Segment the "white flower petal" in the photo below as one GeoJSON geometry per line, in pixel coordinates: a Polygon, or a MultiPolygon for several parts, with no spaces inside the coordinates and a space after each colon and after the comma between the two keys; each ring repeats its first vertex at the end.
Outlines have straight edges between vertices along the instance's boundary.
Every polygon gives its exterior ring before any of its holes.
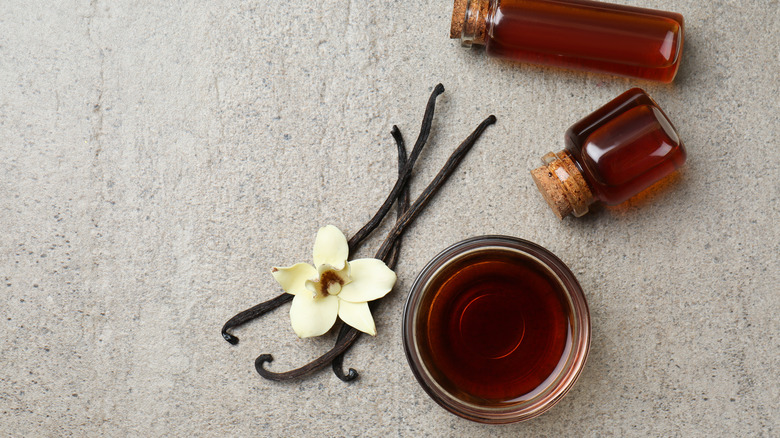
{"type": "Polygon", "coordinates": [[[300,338],[304,338],[322,335],[328,331],[334,324],[338,315],[339,301],[336,296],[330,296],[313,298],[310,294],[302,294],[294,296],[290,310],[291,323],[295,332],[300,338]]]}
{"type": "Polygon", "coordinates": [[[368,259],[359,259],[349,262],[350,268],[350,275],[352,280],[350,283],[343,285],[338,297],[343,300],[354,303],[370,301],[383,297],[392,289],[396,281],[396,274],[386,266],[386,264],[380,260],[367,258],[368,259]]]}
{"type": "Polygon", "coordinates": [[[375,324],[369,309],[368,303],[351,303],[346,301],[342,301],[339,303],[338,314],[339,318],[347,324],[361,331],[374,336],[376,335],[376,331],[375,324]]]}
{"type": "Polygon", "coordinates": [[[337,270],[343,270],[349,254],[348,244],[345,236],[339,229],[332,225],[328,225],[319,229],[314,245],[313,256],[314,265],[318,267],[324,264],[328,264],[337,270]]]}
{"type": "Polygon", "coordinates": [[[307,280],[318,279],[319,275],[318,271],[311,265],[304,263],[299,263],[289,267],[276,267],[272,269],[272,275],[280,285],[285,292],[296,295],[303,293],[312,294],[306,289],[305,284],[307,280]]]}

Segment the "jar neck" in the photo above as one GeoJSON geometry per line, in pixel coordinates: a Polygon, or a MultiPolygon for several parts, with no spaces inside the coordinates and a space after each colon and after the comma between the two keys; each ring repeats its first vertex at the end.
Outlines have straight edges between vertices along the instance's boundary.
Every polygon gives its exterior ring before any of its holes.
{"type": "Polygon", "coordinates": [[[462,47],[471,47],[473,44],[484,45],[487,37],[488,25],[490,21],[489,16],[493,9],[492,5],[496,0],[455,0],[451,25],[450,38],[460,38],[462,47]]]}
{"type": "Polygon", "coordinates": [[[539,190],[555,214],[562,219],[569,214],[579,217],[588,212],[588,206],[595,201],[592,193],[579,169],[574,161],[573,156],[565,150],[556,154],[551,152],[542,157],[543,166],[531,171],[532,176],[539,190]]]}

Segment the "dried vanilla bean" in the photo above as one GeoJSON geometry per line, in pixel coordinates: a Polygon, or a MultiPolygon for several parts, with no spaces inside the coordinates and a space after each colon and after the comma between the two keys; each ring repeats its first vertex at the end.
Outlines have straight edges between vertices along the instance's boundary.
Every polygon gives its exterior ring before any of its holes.
{"type": "Polygon", "coordinates": [[[294,296],[286,293],[282,293],[273,299],[263,302],[237,314],[225,323],[222,329],[221,334],[226,341],[233,345],[238,344],[239,338],[227,332],[228,330],[239,326],[254,319],[258,318],[263,315],[292,300],[294,296]]]}
{"type": "MultiPolygon", "coordinates": [[[[427,103],[419,135],[411,154],[399,174],[395,184],[387,198],[372,218],[354,235],[349,239],[348,243],[350,255],[355,252],[369,235],[379,225],[390,210],[391,206],[398,198],[408,183],[415,163],[427,141],[431,128],[435,108],[436,98],[445,91],[442,84],[436,84],[427,103]]],[[[234,345],[239,342],[239,338],[228,331],[257,318],[292,300],[292,295],[283,293],[276,297],[239,313],[224,324],[221,332],[224,339],[234,345]]],[[[397,143],[396,132],[400,135],[398,128],[394,124],[392,133],[397,143]]]]}
{"type": "MultiPolygon", "coordinates": [[[[407,184],[411,175],[415,163],[428,139],[430,132],[435,109],[436,98],[445,91],[442,84],[437,84],[434,88],[428,101],[421,126],[420,132],[408,160],[404,166],[399,172],[398,180],[385,201],[380,208],[374,217],[349,240],[350,252],[352,254],[353,241],[357,242],[361,242],[376,228],[387,213],[395,200],[400,196],[401,192],[407,184]]],[[[395,135],[400,135],[400,130],[394,124],[392,134],[398,145],[398,137],[395,135]]]]}
{"type": "Polygon", "coordinates": [[[399,219],[374,257],[383,261],[390,252],[394,243],[398,239],[408,226],[428,203],[432,197],[444,183],[476,142],[486,128],[496,122],[496,116],[490,115],[470,134],[452,154],[445,164],[445,165],[417,199],[408,211],[399,219]]]}
{"type": "MultiPolygon", "coordinates": [[[[381,223],[389,211],[393,203],[397,203],[397,221],[374,257],[381,260],[391,269],[395,268],[400,252],[401,236],[438,190],[453,172],[487,127],[495,122],[496,118],[491,115],[480,124],[461,144],[452,154],[438,174],[410,207],[408,185],[414,165],[429,137],[435,108],[435,100],[444,90],[443,85],[437,84],[429,98],[417,140],[408,159],[404,140],[397,126],[393,126],[392,134],[395,140],[398,151],[398,176],[395,184],[387,198],[374,216],[347,242],[352,255],[381,223]]],[[[334,372],[339,379],[346,381],[354,380],[359,374],[352,367],[346,375],[343,369],[343,357],[362,333],[347,324],[342,324],[334,347],[323,355],[302,367],[285,372],[277,373],[264,368],[264,364],[273,361],[273,356],[269,354],[259,355],[255,361],[255,368],[260,375],[268,380],[285,381],[300,378],[320,369],[330,363],[334,372]]],[[[293,295],[284,293],[276,297],[239,313],[225,323],[222,329],[222,337],[231,344],[237,344],[239,339],[227,331],[259,317],[292,300],[293,295]]],[[[372,313],[378,306],[378,300],[368,303],[372,313]]]]}
{"type": "MultiPolygon", "coordinates": [[[[397,126],[394,125],[391,133],[396,143],[398,151],[398,167],[399,177],[401,176],[407,161],[407,156],[405,142],[401,133],[397,126]]],[[[346,350],[333,359],[332,364],[332,369],[335,375],[341,380],[347,382],[354,380],[358,377],[358,373],[355,369],[350,368],[348,374],[344,374],[343,361],[346,350]]],[[[396,221],[408,210],[410,202],[409,188],[407,183],[403,189],[397,203],[396,221]]],[[[400,254],[401,244],[401,239],[397,239],[386,265],[391,269],[395,269],[400,254]]],[[[357,331],[347,324],[342,323],[337,339],[337,344],[347,335],[350,330],[357,331]]]]}
{"type": "MultiPolygon", "coordinates": [[[[397,222],[374,257],[387,262],[394,244],[418,215],[453,172],[487,127],[496,121],[495,116],[491,115],[480,124],[453,153],[440,171],[417,199],[411,207],[397,222]]],[[[263,377],[270,380],[283,381],[296,379],[307,375],[325,366],[351,347],[358,338],[362,332],[350,327],[343,336],[330,351],[302,367],[287,372],[277,373],[268,370],[263,367],[264,363],[273,361],[273,357],[269,354],[265,354],[258,357],[255,362],[256,371],[263,377]]],[[[372,313],[378,305],[379,300],[369,303],[372,313]]]]}

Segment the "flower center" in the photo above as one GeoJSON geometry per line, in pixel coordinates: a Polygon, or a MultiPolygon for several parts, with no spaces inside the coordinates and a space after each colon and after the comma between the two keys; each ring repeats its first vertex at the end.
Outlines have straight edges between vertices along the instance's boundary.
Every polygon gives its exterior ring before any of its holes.
{"type": "Polygon", "coordinates": [[[323,271],[320,277],[320,291],[323,296],[332,295],[338,295],[344,282],[340,276],[336,272],[331,270],[323,271]]]}

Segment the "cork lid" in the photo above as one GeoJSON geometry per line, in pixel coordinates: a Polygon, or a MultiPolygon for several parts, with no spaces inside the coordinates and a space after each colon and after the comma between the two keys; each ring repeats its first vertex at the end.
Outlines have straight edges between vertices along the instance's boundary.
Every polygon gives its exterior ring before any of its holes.
{"type": "Polygon", "coordinates": [[[557,177],[544,166],[531,171],[532,178],[536,184],[538,189],[543,196],[545,200],[558,218],[562,219],[567,216],[572,212],[572,208],[565,196],[562,189],[560,182],[557,177]]]}
{"type": "Polygon", "coordinates": [[[450,33],[450,38],[456,39],[461,37],[462,32],[465,19],[466,11],[468,0],[454,0],[453,14],[452,15],[450,33]]]}
{"type": "Polygon", "coordinates": [[[473,44],[481,45],[485,43],[487,34],[487,17],[489,12],[490,4],[490,0],[454,0],[453,12],[451,21],[450,38],[457,39],[461,39],[461,43],[467,47],[473,44]]]}
{"type": "Polygon", "coordinates": [[[550,153],[541,158],[545,165],[531,171],[531,175],[543,197],[558,218],[562,219],[570,214],[574,214],[577,218],[588,212],[588,207],[594,200],[592,193],[585,180],[568,152],[564,151],[557,154],[550,153]]]}

